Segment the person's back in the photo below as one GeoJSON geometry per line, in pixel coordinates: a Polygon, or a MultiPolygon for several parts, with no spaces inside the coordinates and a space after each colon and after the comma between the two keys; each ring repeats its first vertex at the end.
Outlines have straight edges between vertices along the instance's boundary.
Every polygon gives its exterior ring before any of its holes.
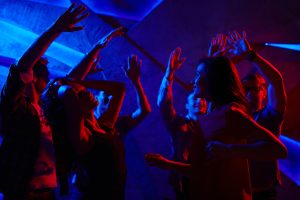
{"type": "Polygon", "coordinates": [[[193,141],[194,141],[192,153],[192,158],[193,168],[191,184],[193,187],[191,190],[193,199],[211,199],[215,200],[219,199],[230,200],[242,200],[251,199],[251,188],[249,178],[247,158],[230,158],[208,161],[206,156],[204,156],[204,152],[206,144],[211,141],[217,141],[226,144],[245,144],[246,142],[245,138],[240,131],[244,125],[239,120],[239,118],[235,118],[232,109],[232,105],[225,105],[213,111],[206,116],[201,116],[199,120],[200,124],[200,130],[195,133],[193,141]],[[231,126],[236,122],[238,126],[231,126]],[[199,156],[199,152],[203,152],[202,155],[199,156]]]}
{"type": "MultiPolygon", "coordinates": [[[[254,192],[258,192],[268,190],[272,193],[276,194],[276,187],[281,184],[281,178],[278,164],[278,160],[261,161],[257,160],[255,161],[249,160],[251,178],[251,182],[253,186],[254,192]]],[[[284,112],[277,112],[268,106],[267,106],[262,109],[254,114],[254,119],[257,123],[271,131],[278,139],[281,133],[281,126],[283,122],[284,116],[284,112]]]]}
{"type": "Polygon", "coordinates": [[[14,64],[10,67],[10,72],[7,80],[1,91],[1,114],[4,139],[1,148],[0,162],[1,184],[1,189],[6,195],[13,196],[16,198],[20,195],[24,195],[28,189],[28,184],[34,172],[34,168],[33,167],[38,155],[40,131],[39,130],[39,120],[37,112],[32,105],[30,100],[24,96],[23,90],[26,85],[21,81],[19,72],[14,64]]]}

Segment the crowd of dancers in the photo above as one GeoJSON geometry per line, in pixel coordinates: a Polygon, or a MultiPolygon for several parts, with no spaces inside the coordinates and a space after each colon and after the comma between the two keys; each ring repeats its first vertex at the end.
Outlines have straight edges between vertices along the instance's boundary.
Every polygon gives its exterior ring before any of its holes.
{"type": "MultiPolygon", "coordinates": [[[[123,28],[115,29],[97,42],[84,58],[63,77],[57,77],[49,82],[48,61],[43,55],[52,42],[62,33],[80,31],[83,27],[75,25],[89,16],[85,6],[72,4],[27,50],[16,64],[11,64],[6,81],[1,91],[0,106],[3,142],[0,148],[0,191],[4,193],[4,200],[31,200],[35,199],[52,200],[59,198],[54,191],[58,188],[60,197],[69,193],[69,179],[71,172],[76,174],[76,185],[81,194],[81,199],[107,199],[117,200],[125,198],[126,166],[122,138],[142,121],[151,111],[151,107],[140,80],[140,73],[142,62],[136,55],[129,56],[127,65],[124,70],[135,90],[137,98],[137,109],[128,115],[119,116],[125,94],[125,86],[122,82],[97,80],[85,80],[86,76],[95,69],[100,59],[100,53],[114,37],[120,37],[125,33],[123,28]]],[[[174,155],[171,160],[155,152],[144,155],[148,165],[171,171],[169,180],[178,200],[251,200],[271,200],[277,197],[277,188],[280,184],[280,176],[277,159],[287,157],[287,148],[278,140],[280,133],[286,106],[286,95],[283,78],[276,68],[250,47],[245,32],[234,31],[227,34],[218,34],[211,42],[207,57],[200,60],[193,80],[194,88],[187,97],[186,105],[187,115],[178,114],[173,105],[173,94],[172,89],[175,72],[183,65],[186,59],[180,47],[171,52],[167,68],[159,89],[157,104],[173,142],[174,155]],[[243,60],[247,60],[255,65],[255,70],[241,80],[234,65],[243,60]]]]}

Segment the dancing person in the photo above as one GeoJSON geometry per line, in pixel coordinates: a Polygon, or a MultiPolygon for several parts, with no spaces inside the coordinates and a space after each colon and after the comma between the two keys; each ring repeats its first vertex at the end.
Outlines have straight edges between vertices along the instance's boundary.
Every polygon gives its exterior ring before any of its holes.
{"type": "MultiPolygon", "coordinates": [[[[230,45],[230,50],[235,57],[239,57],[239,60],[247,60],[251,62],[255,65],[256,71],[252,72],[242,79],[242,81],[246,94],[246,96],[250,105],[254,120],[259,124],[270,131],[278,138],[279,138],[281,131],[281,127],[284,119],[284,115],[286,107],[286,93],[283,79],[281,73],[269,62],[258,53],[252,49],[247,39],[245,30],[241,36],[236,30],[228,36],[228,42],[230,45]]],[[[249,164],[250,166],[251,183],[253,192],[253,200],[270,200],[276,199],[277,188],[280,183],[280,173],[277,162],[276,160],[266,161],[262,161],[250,160],[249,164]]]]}
{"type": "MultiPolygon", "coordinates": [[[[174,76],[175,72],[181,67],[185,60],[185,58],[181,58],[181,48],[178,47],[171,52],[169,59],[168,66],[162,81],[160,87],[157,100],[157,104],[160,110],[162,116],[170,134],[172,138],[173,146],[174,151],[173,160],[186,163],[189,163],[190,161],[189,157],[192,140],[192,134],[194,126],[199,116],[206,113],[207,105],[205,99],[195,97],[194,93],[190,93],[187,97],[187,101],[185,107],[187,109],[187,113],[185,116],[177,113],[173,105],[173,93],[172,89],[174,76]]],[[[189,178],[172,171],[169,178],[170,183],[174,189],[176,195],[176,199],[180,200],[189,199],[189,178]]]]}
{"type": "MultiPolygon", "coordinates": [[[[128,115],[119,116],[114,127],[121,137],[123,137],[130,131],[143,121],[147,115],[151,112],[151,107],[146,94],[145,94],[143,86],[141,82],[140,77],[142,61],[139,61],[137,55],[131,55],[128,59],[127,67],[124,68],[126,75],[131,82],[134,87],[136,93],[137,105],[137,109],[132,113],[128,115]]],[[[106,113],[109,106],[112,95],[106,92],[100,91],[96,97],[99,103],[98,107],[95,110],[95,116],[100,124],[104,124],[103,120],[106,118],[106,113]]]]}
{"type": "Polygon", "coordinates": [[[199,118],[198,128],[194,133],[191,154],[191,164],[188,164],[169,160],[158,154],[148,154],[145,156],[150,165],[154,165],[163,168],[175,170],[191,175],[191,199],[232,199],[236,200],[240,199],[245,200],[252,199],[250,180],[247,159],[275,160],[278,158],[283,158],[287,156],[287,151],[285,147],[271,132],[259,125],[252,119],[243,88],[234,64],[227,57],[209,57],[201,60],[197,68],[194,86],[194,91],[195,95],[205,98],[208,102],[208,114],[199,118]],[[255,139],[254,143],[246,143],[250,140],[252,141],[255,139]]]}
{"type": "Polygon", "coordinates": [[[16,65],[11,65],[7,79],[2,89],[0,98],[1,114],[3,128],[2,132],[4,136],[0,152],[0,188],[4,195],[4,199],[11,199],[15,200],[22,199],[55,199],[54,189],[57,185],[54,149],[51,130],[40,106],[40,96],[49,80],[49,72],[47,68],[47,60],[41,57],[53,41],[63,32],[74,32],[84,28],[75,24],[87,17],[89,13],[84,13],[87,7],[72,4],[56,21],[53,25],[42,34],[29,48],[22,56],[16,65]]]}

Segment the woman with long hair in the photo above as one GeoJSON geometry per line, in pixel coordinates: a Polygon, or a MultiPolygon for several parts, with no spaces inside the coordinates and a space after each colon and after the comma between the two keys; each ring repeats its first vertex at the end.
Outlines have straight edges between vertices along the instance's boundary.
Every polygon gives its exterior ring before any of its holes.
{"type": "Polygon", "coordinates": [[[196,76],[194,80],[194,91],[195,95],[206,99],[209,105],[208,114],[200,117],[198,125],[195,128],[191,150],[191,164],[187,164],[171,161],[158,154],[147,154],[146,159],[150,165],[157,166],[166,169],[173,169],[191,176],[191,199],[210,199],[246,200],[251,199],[251,187],[247,159],[272,159],[283,158],[287,156],[287,151],[284,145],[266,129],[259,125],[252,119],[248,105],[241,82],[234,64],[226,57],[219,56],[202,59],[197,67],[196,76]],[[249,144],[246,141],[254,138],[258,139],[258,142],[249,144]]]}

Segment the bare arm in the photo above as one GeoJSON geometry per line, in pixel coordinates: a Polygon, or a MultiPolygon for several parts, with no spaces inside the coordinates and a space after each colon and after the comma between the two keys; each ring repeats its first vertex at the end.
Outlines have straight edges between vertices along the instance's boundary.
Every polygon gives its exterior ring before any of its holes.
{"type": "Polygon", "coordinates": [[[34,65],[44,53],[53,41],[63,32],[71,32],[78,31],[84,28],[80,26],[75,26],[78,22],[82,20],[88,16],[88,13],[84,14],[83,13],[86,9],[86,7],[81,5],[75,8],[75,4],[72,4],[65,13],[62,14],[53,25],[40,36],[29,48],[23,55],[20,59],[18,63],[18,67],[24,72],[31,71],[34,65]]]}
{"type": "Polygon", "coordinates": [[[283,79],[280,72],[270,63],[261,56],[258,53],[253,61],[256,64],[257,68],[268,82],[269,83],[268,90],[268,105],[278,112],[284,112],[286,107],[286,101],[287,101],[286,97],[286,93],[283,79]]]}
{"type": "Polygon", "coordinates": [[[173,93],[172,89],[174,76],[176,70],[180,68],[186,59],[187,58],[181,58],[181,54],[182,52],[181,48],[177,47],[176,49],[172,51],[169,58],[168,67],[167,67],[165,75],[160,86],[159,92],[157,100],[157,104],[164,118],[167,122],[170,122],[176,115],[176,111],[174,107],[173,106],[173,93]]]}
{"type": "Polygon", "coordinates": [[[228,116],[228,126],[234,127],[232,130],[235,137],[249,141],[255,141],[251,143],[239,144],[225,144],[221,142],[217,141],[212,141],[207,144],[206,149],[206,153],[209,160],[221,158],[232,157],[240,157],[248,159],[257,160],[275,160],[281,158],[285,158],[287,155],[287,150],[285,146],[268,130],[256,123],[253,119],[238,108],[233,107],[228,116]]]}
{"type": "Polygon", "coordinates": [[[186,175],[190,175],[192,166],[191,164],[181,163],[183,162],[178,162],[166,159],[166,158],[159,154],[155,153],[147,153],[149,154],[145,154],[145,160],[146,160],[148,165],[157,167],[161,169],[172,170],[177,171],[175,172],[180,173],[186,175]]]}
{"type": "Polygon", "coordinates": [[[87,87],[95,89],[104,91],[112,96],[111,100],[110,101],[109,106],[106,112],[97,119],[98,122],[107,126],[110,128],[114,128],[116,122],[118,118],[123,102],[125,94],[125,86],[123,83],[112,81],[85,81],[81,83],[87,87]]]}
{"type": "Polygon", "coordinates": [[[99,52],[108,45],[112,38],[123,35],[124,34],[124,30],[121,26],[103,37],[97,43],[90,51],[81,61],[78,65],[71,69],[68,74],[69,77],[78,80],[84,80],[87,74],[96,67],[97,63],[100,61],[99,52]]]}
{"type": "Polygon", "coordinates": [[[245,30],[241,36],[238,32],[234,31],[234,32],[230,33],[230,37],[228,37],[233,48],[233,52],[235,56],[240,57],[243,59],[249,57],[249,54],[252,53],[251,61],[255,64],[256,67],[267,81],[269,85],[268,88],[268,105],[276,111],[279,112],[284,112],[286,107],[286,93],[283,79],[281,73],[269,62],[257,53],[252,54],[254,53],[246,37],[246,33],[245,30]]]}
{"type": "Polygon", "coordinates": [[[118,121],[118,125],[121,127],[126,127],[126,131],[124,130],[126,132],[133,128],[141,122],[151,111],[151,107],[147,97],[144,91],[142,84],[140,80],[140,69],[142,64],[142,60],[138,61],[138,57],[135,55],[130,56],[132,57],[128,57],[128,63],[127,68],[124,69],[127,76],[131,81],[134,87],[136,92],[137,102],[137,108],[130,116],[126,117],[121,117],[118,121]]]}

